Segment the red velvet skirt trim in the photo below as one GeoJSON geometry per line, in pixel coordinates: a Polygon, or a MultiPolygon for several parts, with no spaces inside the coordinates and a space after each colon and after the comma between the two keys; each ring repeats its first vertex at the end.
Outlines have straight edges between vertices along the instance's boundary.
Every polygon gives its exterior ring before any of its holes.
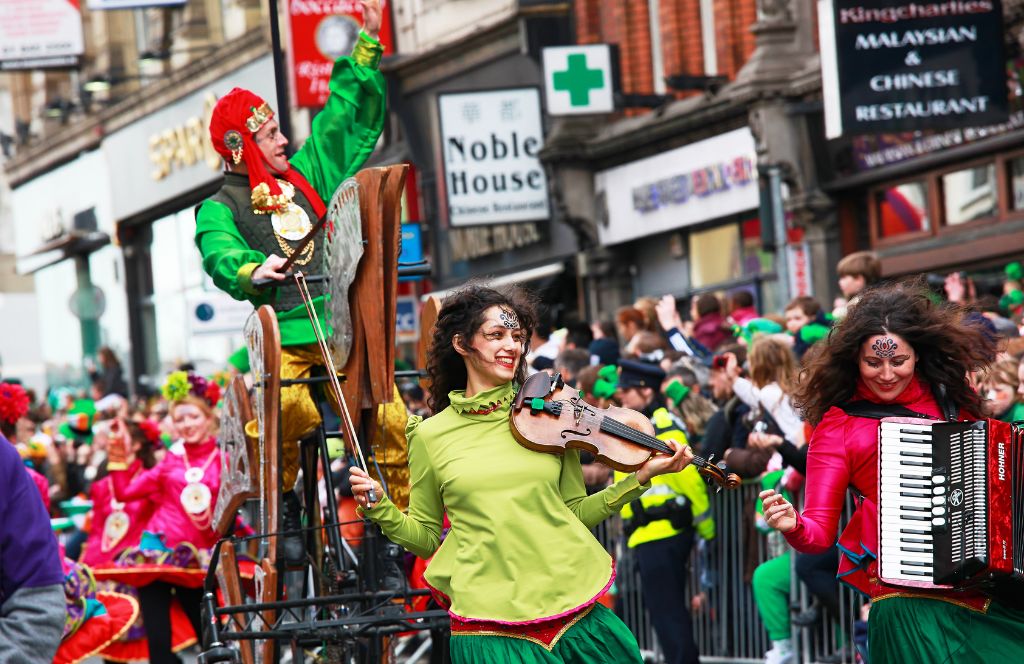
{"type": "Polygon", "coordinates": [[[451,621],[451,632],[453,637],[460,636],[495,636],[521,639],[533,642],[551,651],[562,636],[593,609],[593,604],[574,612],[557,618],[524,625],[512,626],[501,623],[484,621],[464,622],[452,616],[451,621]]]}
{"type": "MultiPolygon", "coordinates": [[[[115,641],[111,643],[98,654],[106,660],[124,663],[138,661],[144,662],[149,660],[148,643],[147,638],[140,638],[130,641],[115,641]]],[[[179,602],[176,600],[171,603],[170,610],[172,651],[176,653],[189,647],[197,642],[197,638],[191,624],[179,602]]]]}
{"type": "Polygon", "coordinates": [[[139,605],[135,599],[124,594],[102,591],[97,591],[96,598],[105,606],[106,614],[90,618],[76,631],[61,643],[53,660],[54,664],[75,664],[96,654],[124,634],[135,621],[139,612],[139,605]]]}

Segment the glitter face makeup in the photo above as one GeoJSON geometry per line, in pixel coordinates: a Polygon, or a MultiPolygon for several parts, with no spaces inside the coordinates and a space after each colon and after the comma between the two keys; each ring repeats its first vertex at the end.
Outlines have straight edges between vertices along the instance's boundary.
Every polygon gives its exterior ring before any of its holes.
{"type": "Polygon", "coordinates": [[[871,347],[877,357],[882,358],[891,358],[895,356],[899,347],[896,341],[888,337],[882,337],[874,342],[871,347]]]}
{"type": "Polygon", "coordinates": [[[521,326],[517,314],[511,310],[502,308],[500,313],[499,318],[503,326],[508,329],[519,329],[521,326]]]}
{"type": "Polygon", "coordinates": [[[913,379],[916,365],[916,354],[910,344],[897,334],[887,333],[867,338],[862,344],[858,361],[860,376],[864,384],[871,392],[878,403],[887,403],[896,400],[910,384],[913,379]]]}

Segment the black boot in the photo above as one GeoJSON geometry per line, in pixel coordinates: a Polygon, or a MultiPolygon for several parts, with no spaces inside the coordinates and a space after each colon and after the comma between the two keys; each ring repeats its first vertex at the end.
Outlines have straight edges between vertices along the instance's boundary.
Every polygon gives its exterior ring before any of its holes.
{"type": "Polygon", "coordinates": [[[808,608],[792,616],[791,619],[792,624],[802,628],[812,627],[818,623],[821,617],[821,608],[819,603],[815,600],[808,608]]]}
{"type": "MultiPolygon", "coordinates": [[[[302,566],[306,560],[306,552],[303,532],[294,532],[281,537],[281,549],[286,565],[291,566],[302,566]]],[[[289,491],[284,494],[283,531],[297,531],[302,528],[301,505],[297,494],[293,491],[289,491]]]]}

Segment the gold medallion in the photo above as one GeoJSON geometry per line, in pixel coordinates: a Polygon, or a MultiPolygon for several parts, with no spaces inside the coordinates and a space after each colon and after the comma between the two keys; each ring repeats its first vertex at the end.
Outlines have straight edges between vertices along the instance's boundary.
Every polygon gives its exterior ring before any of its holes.
{"type": "Polygon", "coordinates": [[[197,482],[193,482],[186,485],[180,495],[181,504],[187,513],[193,515],[201,515],[210,509],[212,495],[210,489],[204,484],[197,482]]]}
{"type": "Polygon", "coordinates": [[[109,514],[105,520],[101,540],[101,551],[107,552],[114,548],[126,535],[130,526],[130,519],[127,514],[121,507],[115,507],[114,511],[109,514]]]}
{"type": "Polygon", "coordinates": [[[274,212],[271,216],[272,225],[276,234],[280,237],[293,242],[301,240],[311,231],[313,226],[309,217],[305,210],[293,202],[289,202],[282,212],[274,212]]]}

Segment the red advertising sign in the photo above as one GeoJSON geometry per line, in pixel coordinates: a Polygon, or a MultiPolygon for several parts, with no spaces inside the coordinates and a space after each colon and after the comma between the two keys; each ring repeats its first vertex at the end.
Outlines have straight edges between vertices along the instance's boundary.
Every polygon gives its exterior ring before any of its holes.
{"type": "MultiPolygon", "coordinates": [[[[339,57],[350,54],[362,24],[362,4],[356,0],[289,0],[288,4],[292,44],[291,55],[292,86],[297,106],[320,108],[324,105],[329,94],[328,85],[334,61],[339,57]]],[[[382,25],[379,37],[386,56],[394,52],[394,45],[389,2],[382,0],[382,25]]]]}

